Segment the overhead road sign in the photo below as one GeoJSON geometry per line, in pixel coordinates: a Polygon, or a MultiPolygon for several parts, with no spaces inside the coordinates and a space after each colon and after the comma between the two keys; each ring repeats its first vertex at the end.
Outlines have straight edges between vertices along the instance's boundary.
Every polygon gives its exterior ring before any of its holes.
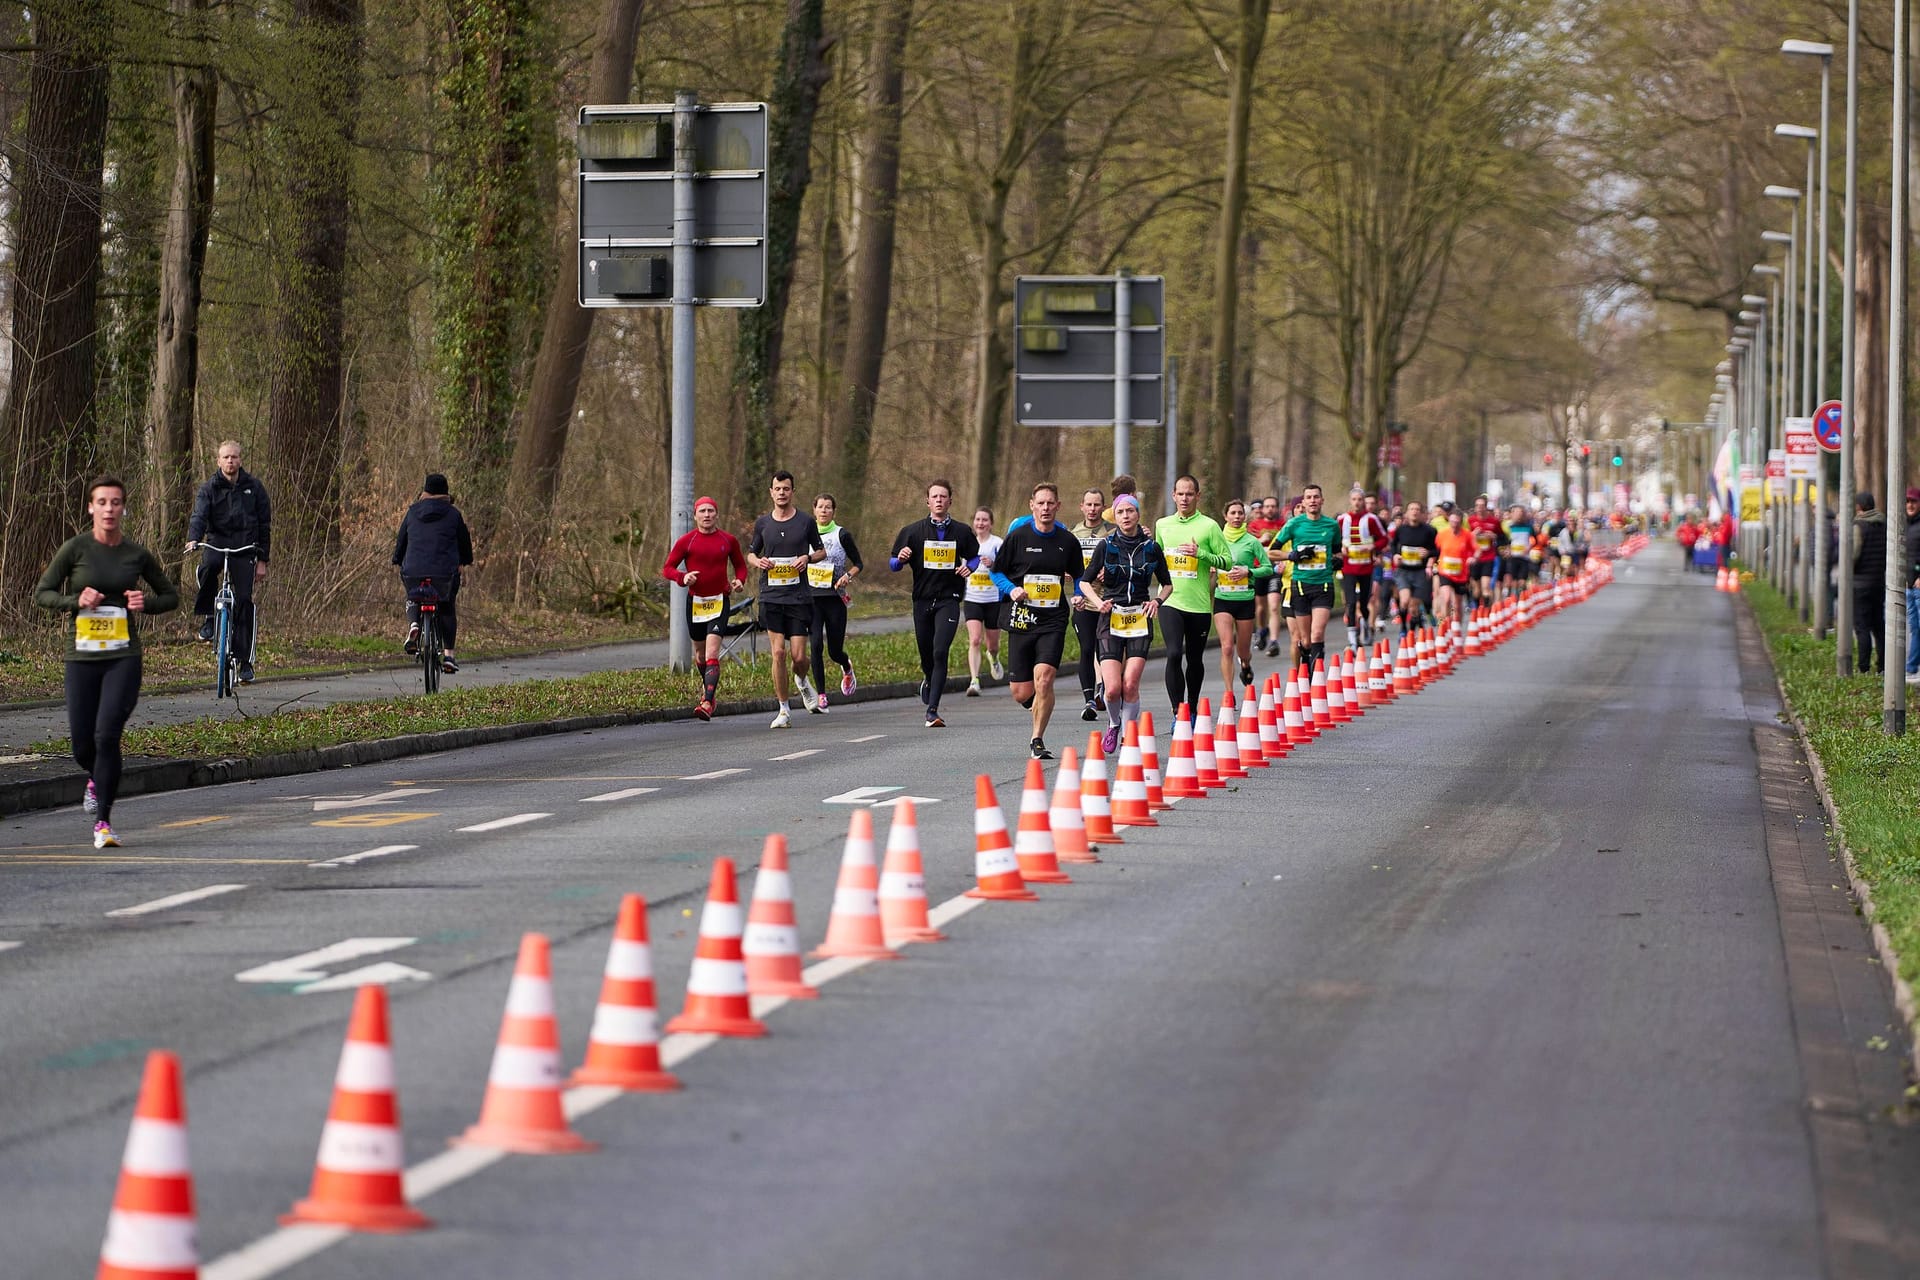
{"type": "Polygon", "coordinates": [[[1159,276],[1023,276],[1015,281],[1015,423],[1041,427],[1159,426],[1164,424],[1164,280],[1159,276]]]}

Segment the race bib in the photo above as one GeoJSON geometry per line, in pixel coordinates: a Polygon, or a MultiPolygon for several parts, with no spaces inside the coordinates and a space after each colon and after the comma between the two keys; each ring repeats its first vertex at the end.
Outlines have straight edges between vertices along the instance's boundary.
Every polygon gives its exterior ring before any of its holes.
{"type": "Polygon", "coordinates": [[[1112,636],[1123,639],[1142,638],[1150,634],[1148,614],[1144,606],[1127,607],[1115,605],[1111,612],[1108,630],[1112,636]]]}
{"type": "Polygon", "coordinates": [[[1422,567],[1426,553],[1422,548],[1409,546],[1401,549],[1399,555],[1399,562],[1404,567],[1414,569],[1422,567]]]}
{"type": "Polygon", "coordinates": [[[1491,531],[1482,529],[1474,532],[1473,536],[1476,547],[1481,550],[1485,550],[1491,548],[1495,542],[1491,531]]]}
{"type": "Polygon", "coordinates": [[[923,562],[928,569],[942,569],[950,571],[956,568],[958,563],[957,554],[957,542],[950,540],[941,541],[929,540],[923,546],[923,562]]]}
{"type": "Polygon", "coordinates": [[[1444,576],[1459,576],[1465,572],[1462,557],[1442,555],[1439,560],[1439,572],[1444,576]]]}
{"type": "Polygon", "coordinates": [[[719,618],[723,610],[726,597],[722,595],[710,596],[700,596],[696,595],[691,597],[691,620],[696,623],[709,623],[719,618]]]}
{"type": "Polygon", "coordinates": [[[832,589],[835,580],[834,566],[828,560],[809,564],[807,570],[808,583],[811,587],[819,589],[832,589]]]}
{"type": "Polygon", "coordinates": [[[1349,544],[1345,550],[1345,557],[1348,568],[1365,568],[1371,565],[1373,557],[1373,549],[1371,544],[1367,543],[1349,544]]]}
{"type": "Polygon", "coordinates": [[[1314,568],[1323,565],[1326,560],[1326,548],[1318,543],[1299,548],[1305,553],[1303,559],[1299,562],[1299,566],[1305,568],[1314,568]]]}
{"type": "Polygon", "coordinates": [[[97,606],[77,612],[75,623],[75,649],[79,652],[108,652],[126,649],[130,644],[130,627],[128,613],[123,607],[97,606]]]}
{"type": "Polygon", "coordinates": [[[1188,555],[1170,551],[1166,557],[1170,576],[1174,578],[1197,579],[1200,567],[1200,561],[1197,555],[1188,555]]]}
{"type": "Polygon", "coordinates": [[[1026,593],[1026,603],[1034,608],[1045,609],[1055,609],[1061,607],[1063,595],[1063,581],[1059,575],[1027,574],[1022,581],[1022,586],[1026,593]]]}
{"type": "Polygon", "coordinates": [[[1537,547],[1530,550],[1528,554],[1528,558],[1535,563],[1541,562],[1543,558],[1543,550],[1537,547]]]}
{"type": "Polygon", "coordinates": [[[996,585],[989,571],[983,569],[972,572],[968,578],[968,585],[970,589],[982,592],[996,591],[996,585]]]}
{"type": "Polygon", "coordinates": [[[774,560],[767,571],[767,585],[771,587],[792,586],[800,583],[800,560],[774,560]]]}

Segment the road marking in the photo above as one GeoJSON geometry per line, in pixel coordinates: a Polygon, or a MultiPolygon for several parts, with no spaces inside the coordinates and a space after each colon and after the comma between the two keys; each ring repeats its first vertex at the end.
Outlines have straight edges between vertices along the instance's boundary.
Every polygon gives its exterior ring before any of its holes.
{"type": "Polygon", "coordinates": [[[875,809],[889,809],[894,808],[904,802],[911,802],[918,806],[924,806],[941,802],[939,798],[909,795],[905,795],[874,803],[871,807],[875,809]]]}
{"type": "Polygon", "coordinates": [[[364,795],[313,800],[313,812],[363,807],[397,802],[410,797],[436,793],[441,788],[405,788],[381,793],[372,793],[364,795]]]}
{"type": "Polygon", "coordinates": [[[382,846],[330,860],[308,863],[309,867],[318,868],[336,868],[354,865],[360,862],[416,849],[420,846],[407,844],[382,846]]]}
{"type": "Polygon", "coordinates": [[[317,827],[340,828],[374,828],[402,824],[442,816],[436,812],[413,812],[380,811],[348,814],[335,818],[318,820],[310,824],[317,827]]]}
{"type": "Polygon", "coordinates": [[[107,911],[105,915],[109,917],[129,917],[147,914],[240,890],[247,886],[240,884],[220,884],[172,895],[134,906],[107,911]]]}
{"type": "Polygon", "coordinates": [[[488,832],[535,821],[553,816],[549,813],[525,813],[455,829],[459,832],[470,833],[488,832]]]}
{"type": "Polygon", "coordinates": [[[299,986],[294,989],[296,994],[307,994],[354,989],[366,985],[389,985],[404,981],[426,981],[432,979],[430,974],[396,962],[389,961],[375,963],[349,972],[299,986]]]}
{"type": "Polygon", "coordinates": [[[235,975],[237,981],[257,983],[304,983],[321,981],[329,976],[324,966],[413,945],[417,938],[376,937],[372,938],[351,938],[324,948],[249,969],[235,975]]]}
{"type": "Polygon", "coordinates": [[[623,789],[584,798],[581,802],[608,802],[622,800],[656,792],[658,788],[644,787],[623,789]]]}
{"type": "Polygon", "coordinates": [[[855,738],[848,741],[854,744],[862,744],[873,741],[879,740],[887,736],[886,734],[874,734],[855,738]]]}
{"type": "MultiPolygon", "coordinates": [[[[301,1224],[283,1227],[226,1254],[201,1268],[202,1280],[262,1280],[319,1253],[353,1234],[346,1228],[327,1225],[301,1224]]],[[[407,1202],[415,1204],[498,1163],[507,1153],[497,1148],[461,1147],[441,1152],[404,1171],[403,1189],[407,1202]]],[[[577,1120],[626,1095],[622,1090],[609,1086],[586,1085],[567,1088],[562,1093],[563,1110],[569,1121],[577,1120]]],[[[663,1068],[671,1070],[722,1040],[718,1035],[679,1033],[664,1036],[659,1046],[663,1068]]],[[[866,957],[837,957],[816,963],[803,970],[802,979],[815,988],[874,962],[866,957]]],[[[960,896],[945,901],[929,911],[929,922],[937,928],[983,905],[983,900],[960,896]]],[[[761,1018],[789,1003],[788,997],[752,997],[751,1012],[761,1018]]]]}
{"type": "Polygon", "coordinates": [[[74,865],[84,863],[96,865],[116,864],[177,863],[210,866],[233,866],[276,865],[304,862],[303,858],[208,858],[184,856],[138,855],[113,855],[89,852],[83,853],[35,853],[24,856],[0,855],[0,866],[74,865]]]}
{"type": "Polygon", "coordinates": [[[770,758],[771,762],[786,762],[798,760],[822,753],[824,749],[805,749],[770,758]]]}
{"type": "Polygon", "coordinates": [[[18,948],[24,944],[19,941],[0,941],[0,952],[18,948]]]}
{"type": "Polygon", "coordinates": [[[686,776],[680,780],[687,781],[696,781],[715,780],[735,775],[750,772],[745,768],[728,768],[701,774],[686,776]]]}
{"type": "Polygon", "coordinates": [[[902,790],[900,786],[867,786],[844,792],[825,798],[822,803],[830,804],[869,805],[882,796],[902,790]]]}
{"type": "Polygon", "coordinates": [[[229,815],[216,815],[159,824],[160,829],[185,828],[209,824],[229,820],[229,815]]]}

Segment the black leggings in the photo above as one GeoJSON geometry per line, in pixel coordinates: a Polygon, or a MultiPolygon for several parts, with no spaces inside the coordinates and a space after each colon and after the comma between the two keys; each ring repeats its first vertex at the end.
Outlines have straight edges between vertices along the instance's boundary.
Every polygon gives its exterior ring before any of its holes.
{"type": "Polygon", "coordinates": [[[913,603],[915,633],[921,668],[930,688],[927,704],[929,712],[937,711],[947,683],[949,654],[960,623],[961,606],[959,598],[934,600],[915,599],[913,603]]]}
{"type": "Polygon", "coordinates": [[[818,692],[826,691],[825,660],[829,648],[834,662],[845,670],[851,670],[851,663],[845,649],[845,636],[848,616],[847,603],[838,594],[822,595],[816,594],[813,599],[813,612],[810,636],[813,683],[818,692]]]}
{"type": "Polygon", "coordinates": [[[67,661],[65,668],[65,691],[73,759],[93,780],[98,809],[97,820],[108,823],[122,773],[122,732],[137,703],[142,681],[142,659],[138,653],[101,661],[67,661]]]}
{"type": "Polygon", "coordinates": [[[1091,701],[1102,686],[1097,673],[1097,627],[1100,614],[1096,611],[1088,609],[1074,611],[1073,622],[1079,645],[1078,677],[1084,700],[1091,701]]]}
{"type": "Polygon", "coordinates": [[[1213,621],[1211,613],[1190,613],[1164,604],[1159,610],[1160,626],[1166,646],[1165,680],[1171,707],[1176,711],[1182,702],[1196,707],[1205,677],[1205,649],[1213,621]]]}

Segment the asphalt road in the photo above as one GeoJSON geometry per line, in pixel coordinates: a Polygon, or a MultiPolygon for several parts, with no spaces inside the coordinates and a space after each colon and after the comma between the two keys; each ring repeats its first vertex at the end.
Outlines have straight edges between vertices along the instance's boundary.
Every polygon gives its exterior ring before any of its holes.
{"type": "MultiPolygon", "coordinates": [[[[1227,794],[1183,805],[1033,904],[988,903],[949,924],[950,941],[835,977],[819,1001],[774,1010],[766,1042],[719,1042],[680,1064],[684,1094],[620,1098],[579,1119],[599,1155],[501,1160],[424,1200],[439,1228],[408,1238],[350,1238],[282,1271],[230,1263],[218,1276],[793,1276],[1819,1276],[1821,1210],[1761,825],[1759,782],[1726,597],[1647,556],[1603,592],[1417,695],[1337,730],[1227,794]]],[[[400,1099],[411,1163],[431,1158],[474,1119],[520,933],[549,932],[568,1063],[581,1056],[618,895],[647,894],[664,1015],[679,1009],[710,857],[753,863],[765,832],[788,833],[804,946],[822,933],[854,788],[918,795],[933,903],[971,884],[972,775],[989,770],[1011,815],[1024,762],[1025,720],[1003,696],[951,702],[946,733],[922,731],[915,704],[861,704],[770,733],[759,720],[659,725],[510,744],[355,771],[132,799],[115,814],[129,847],[95,855],[77,810],[16,817],[1,833],[0,1035],[0,1274],[82,1275],[96,1257],[144,1050],[165,1045],[184,1054],[204,1259],[259,1241],[308,1184],[350,995],[236,975],[354,939],[412,940],[315,971],[397,962],[419,973],[393,985],[400,1099]],[[105,914],[218,885],[245,887],[136,915],[105,914]]]]}

